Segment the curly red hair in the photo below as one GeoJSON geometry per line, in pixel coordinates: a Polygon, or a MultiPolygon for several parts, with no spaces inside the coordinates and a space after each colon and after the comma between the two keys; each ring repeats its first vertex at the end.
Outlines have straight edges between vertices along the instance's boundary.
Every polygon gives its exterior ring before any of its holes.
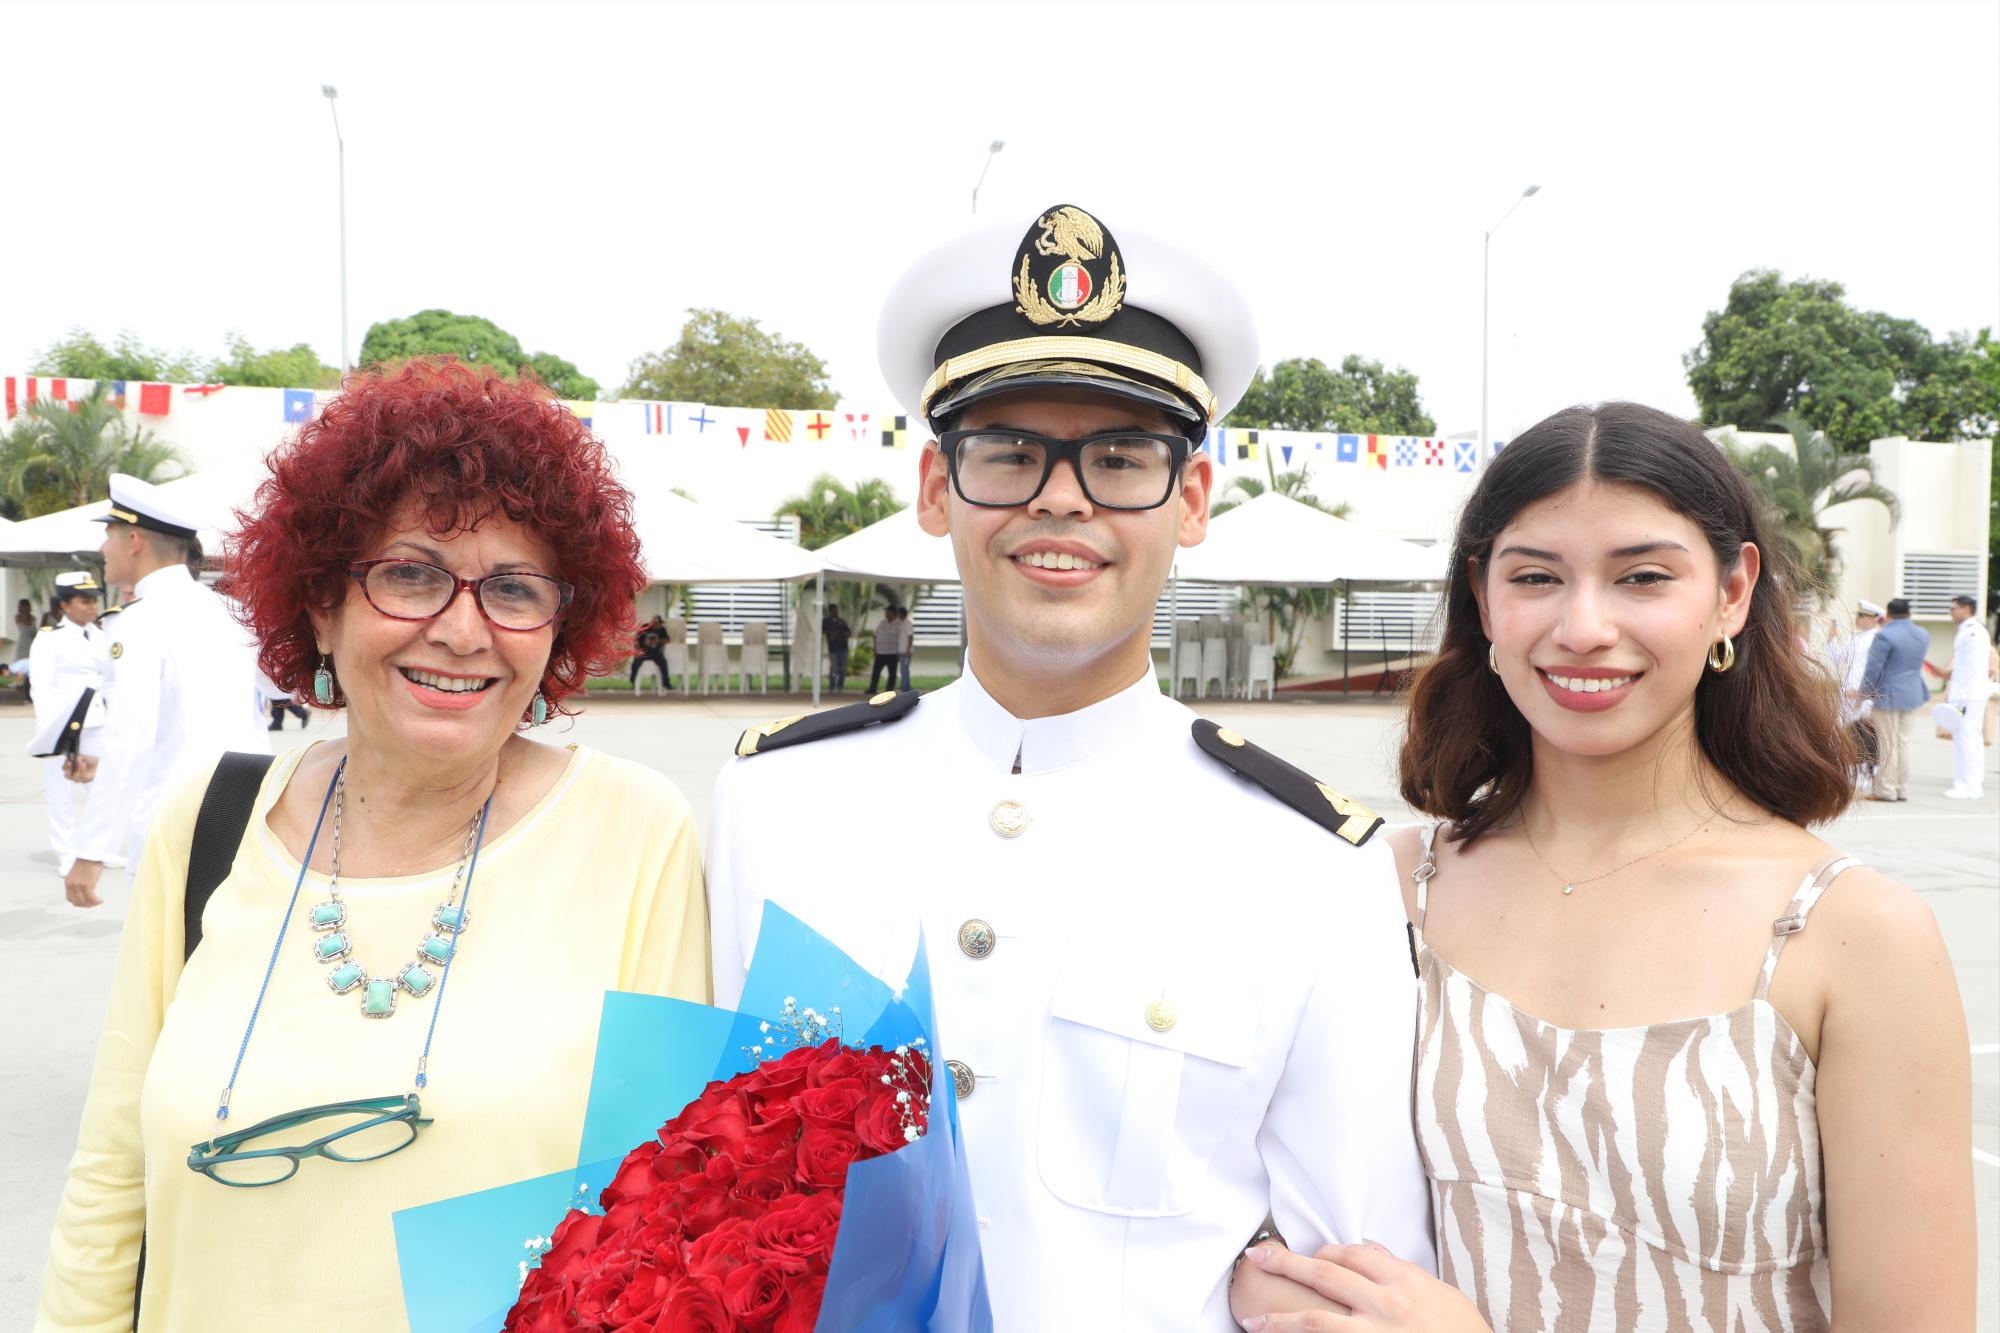
{"type": "Polygon", "coordinates": [[[260,486],[229,550],[230,583],[259,646],[259,666],[279,686],[311,698],[310,681],[319,659],[309,611],[337,606],[347,595],[348,563],[366,558],[393,515],[414,502],[427,528],[440,534],[462,531],[497,512],[531,530],[553,553],[557,575],[574,586],[574,597],[560,619],[540,688],[552,711],[567,712],[561,701],[626,656],[636,597],[647,582],[630,514],[631,496],[614,478],[604,448],[581,422],[531,379],[515,384],[448,358],[411,360],[393,371],[349,375],[339,396],[266,461],[271,474],[260,486]]]}

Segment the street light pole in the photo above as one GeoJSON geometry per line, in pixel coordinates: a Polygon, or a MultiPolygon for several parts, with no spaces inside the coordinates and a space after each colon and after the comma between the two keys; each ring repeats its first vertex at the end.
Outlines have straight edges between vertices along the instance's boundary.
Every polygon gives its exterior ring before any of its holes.
{"type": "Polygon", "coordinates": [[[1479,438],[1476,448],[1482,455],[1489,448],[1488,427],[1489,326],[1490,312],[1490,243],[1492,237],[1522,201],[1538,193],[1540,186],[1532,183],[1514,201],[1506,212],[1485,232],[1482,269],[1482,351],[1481,404],[1479,438]]]}
{"type": "Polygon", "coordinates": [[[349,360],[347,285],[347,269],[345,233],[344,141],[339,127],[337,111],[337,89],[333,84],[322,85],[322,93],[328,99],[336,134],[339,186],[340,303],[341,307],[341,342],[339,359],[343,372],[351,368],[349,360]]]}
{"type": "Polygon", "coordinates": [[[993,159],[1005,146],[1004,140],[996,139],[991,141],[988,155],[979,177],[972,191],[972,213],[976,216],[978,195],[993,159]]]}

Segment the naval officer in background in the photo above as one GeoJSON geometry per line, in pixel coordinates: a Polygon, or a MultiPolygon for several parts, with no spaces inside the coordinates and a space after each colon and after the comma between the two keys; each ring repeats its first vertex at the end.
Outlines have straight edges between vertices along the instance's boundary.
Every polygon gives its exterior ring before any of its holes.
{"type": "Polygon", "coordinates": [[[88,571],[58,574],[55,592],[62,619],[54,626],[38,632],[30,652],[30,672],[38,734],[29,751],[43,759],[52,846],[59,876],[67,878],[74,860],[73,843],[79,805],[86,799],[88,787],[71,779],[65,772],[71,754],[97,755],[101,750],[104,707],[100,688],[107,657],[106,636],[95,624],[101,604],[101,588],[88,571]],[[74,742],[62,733],[75,723],[74,742]],[[89,701],[81,699],[86,691],[92,692],[89,701]]]}
{"type": "Polygon", "coordinates": [[[790,910],[893,985],[907,978],[922,925],[952,1089],[959,1102],[989,1291],[998,1329],[1227,1330],[1231,1267],[1268,1218],[1295,1251],[1371,1238],[1425,1267],[1434,1265],[1427,1193],[1410,1123],[1410,1074],[1417,1001],[1393,861],[1372,814],[1337,791],[1162,696],[1150,650],[1154,611],[1178,549],[1203,540],[1213,475],[1201,441],[1250,381],[1258,352],[1249,309],[1229,279],[1200,258],[1063,205],[1026,220],[1027,231],[981,231],[919,259],[888,294],[878,334],[884,376],[936,436],[920,457],[918,514],[925,531],[950,537],[963,586],[968,647],[965,675],[930,695],[898,694],[746,731],[716,785],[708,873],[717,1003],[739,996],[766,900],[790,910]],[[822,850],[853,828],[855,791],[897,790],[897,861],[829,876],[822,850]]]}
{"type": "Polygon", "coordinates": [[[79,756],[72,766],[77,780],[95,783],[78,830],[66,890],[70,903],[83,908],[99,905],[98,885],[106,859],[124,855],[135,866],[151,819],[166,791],[175,781],[213,764],[224,751],[270,752],[251,639],[218,596],[193,578],[188,564],[197,540],[196,523],[154,486],[123,474],[112,474],[103,551],[106,583],[133,589],[109,635],[105,725],[100,757],[79,756]]]}

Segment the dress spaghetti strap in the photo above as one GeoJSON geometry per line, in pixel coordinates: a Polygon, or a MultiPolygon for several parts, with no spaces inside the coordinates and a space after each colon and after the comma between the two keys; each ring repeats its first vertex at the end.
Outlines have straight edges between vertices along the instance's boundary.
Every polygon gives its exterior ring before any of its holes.
{"type": "Polygon", "coordinates": [[[1805,928],[1810,912],[1836,878],[1847,870],[1860,864],[1855,858],[1836,853],[1824,860],[1806,875],[1785,913],[1773,923],[1773,938],[1760,971],[1753,999],[1766,1002],[1778,960],[1787,939],[1805,928]]]}

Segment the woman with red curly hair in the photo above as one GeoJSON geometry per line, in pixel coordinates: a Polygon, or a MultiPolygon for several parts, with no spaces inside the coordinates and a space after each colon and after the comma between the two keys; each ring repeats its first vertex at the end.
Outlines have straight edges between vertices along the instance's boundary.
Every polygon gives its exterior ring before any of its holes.
{"type": "Polygon", "coordinates": [[[346,737],[295,750],[270,766],[230,869],[205,906],[199,948],[183,962],[183,902],[201,783],[164,806],[139,868],[102,1044],[41,1291],[40,1328],[121,1327],[137,1305],[141,1329],[405,1328],[392,1219],[395,1210],[571,1166],[581,1127],[603,991],[619,988],[707,1002],[706,918],[697,841],[686,801],[657,773],[586,749],[543,744],[528,735],[622,655],[643,573],[626,495],[584,426],[542,392],[442,361],[362,376],[279,451],[232,550],[233,581],[271,680],[345,716],[346,737]]]}

